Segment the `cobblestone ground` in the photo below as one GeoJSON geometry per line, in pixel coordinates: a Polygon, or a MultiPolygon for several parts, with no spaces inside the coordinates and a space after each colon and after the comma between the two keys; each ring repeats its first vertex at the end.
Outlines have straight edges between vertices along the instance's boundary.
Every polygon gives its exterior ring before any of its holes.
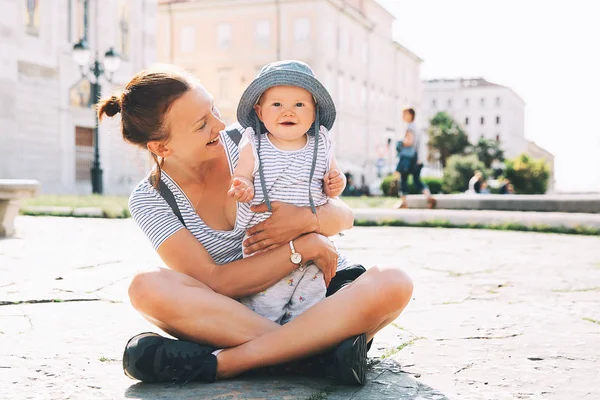
{"type": "Polygon", "coordinates": [[[403,316],[380,333],[370,354],[373,364],[369,383],[363,388],[332,386],[330,381],[288,377],[244,378],[212,384],[189,384],[184,386],[140,385],[123,376],[120,357],[127,338],[137,333],[155,329],[133,311],[126,298],[127,282],[136,271],[162,264],[132,220],[103,220],[37,217],[18,217],[16,238],[0,240],[0,399],[410,399],[600,399],[600,238],[513,232],[402,228],[355,228],[337,243],[354,259],[368,265],[394,264],[405,269],[415,281],[415,295],[403,316]]]}

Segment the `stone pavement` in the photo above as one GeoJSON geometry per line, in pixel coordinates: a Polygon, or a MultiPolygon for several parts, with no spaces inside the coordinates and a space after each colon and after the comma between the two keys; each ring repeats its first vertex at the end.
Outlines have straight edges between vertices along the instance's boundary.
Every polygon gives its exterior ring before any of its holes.
{"type": "Polygon", "coordinates": [[[155,329],[132,310],[126,299],[127,283],[135,271],[162,264],[132,220],[114,220],[37,217],[18,217],[16,221],[17,236],[0,241],[0,399],[413,399],[600,399],[600,238],[576,236],[499,231],[404,228],[355,228],[337,242],[352,258],[368,265],[391,264],[403,267],[415,281],[415,294],[405,313],[376,337],[369,383],[363,388],[335,386],[329,381],[294,377],[241,378],[210,384],[188,384],[184,386],[139,385],[124,376],[121,369],[122,348],[129,337],[137,333],[155,329]]]}

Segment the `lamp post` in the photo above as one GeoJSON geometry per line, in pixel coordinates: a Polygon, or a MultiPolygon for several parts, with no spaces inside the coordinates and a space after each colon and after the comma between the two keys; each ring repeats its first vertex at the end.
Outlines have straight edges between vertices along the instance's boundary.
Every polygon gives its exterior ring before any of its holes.
{"type": "MultiPolygon", "coordinates": [[[[83,77],[87,77],[90,72],[93,76],[91,84],[91,95],[92,103],[95,104],[100,100],[101,92],[100,77],[106,74],[107,81],[111,82],[112,74],[119,68],[121,59],[112,47],[104,54],[104,58],[102,62],[98,59],[98,53],[96,52],[93,60],[91,60],[91,51],[85,39],[82,39],[73,46],[73,60],[79,65],[83,77]]],[[[100,165],[98,131],[98,118],[95,112],[95,121],[93,131],[93,142],[94,152],[91,173],[92,193],[97,194],[103,194],[102,171],[100,165]]]]}

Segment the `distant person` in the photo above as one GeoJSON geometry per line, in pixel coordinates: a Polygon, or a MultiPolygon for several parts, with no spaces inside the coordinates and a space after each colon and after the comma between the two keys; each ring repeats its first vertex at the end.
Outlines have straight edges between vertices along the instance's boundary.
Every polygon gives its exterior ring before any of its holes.
{"type": "Polygon", "coordinates": [[[422,139],[419,131],[415,123],[415,111],[411,108],[403,109],[403,120],[408,124],[405,134],[404,139],[398,142],[396,148],[399,158],[398,164],[396,170],[400,175],[400,189],[398,193],[400,200],[395,207],[398,208],[408,208],[406,196],[409,191],[408,181],[409,175],[413,175],[413,182],[419,192],[423,193],[427,198],[428,208],[435,208],[437,201],[433,197],[428,187],[421,181],[420,176],[423,165],[419,151],[422,139]]]}
{"type": "Polygon", "coordinates": [[[361,191],[355,184],[353,175],[349,172],[348,172],[346,173],[345,174],[347,183],[345,188],[343,192],[342,191],[342,196],[360,196],[362,195],[361,191]]]}
{"type": "Polygon", "coordinates": [[[480,194],[490,194],[491,192],[488,183],[484,181],[481,184],[480,194]]]}
{"type": "Polygon", "coordinates": [[[509,179],[505,179],[501,185],[499,191],[500,194],[514,194],[514,187],[509,179]]]}
{"type": "Polygon", "coordinates": [[[479,171],[475,171],[475,172],[472,178],[470,179],[468,187],[467,193],[480,193],[481,191],[481,187],[483,179],[483,174],[479,171]]]}

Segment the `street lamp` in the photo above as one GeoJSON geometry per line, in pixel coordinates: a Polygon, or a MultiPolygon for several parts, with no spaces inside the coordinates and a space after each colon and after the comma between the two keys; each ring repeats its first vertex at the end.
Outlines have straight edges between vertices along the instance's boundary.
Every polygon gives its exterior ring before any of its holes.
{"type": "MultiPolygon", "coordinates": [[[[90,71],[94,77],[91,83],[91,97],[94,105],[100,100],[101,92],[100,77],[105,74],[108,81],[111,82],[113,73],[118,70],[121,60],[119,54],[111,47],[104,55],[104,59],[102,63],[99,61],[97,51],[93,61],[91,59],[91,51],[85,39],[82,39],[73,46],[73,59],[80,67],[81,73],[83,77],[87,77],[90,71]]],[[[95,119],[93,134],[94,153],[91,171],[92,192],[95,194],[103,194],[102,171],[100,167],[99,152],[98,129],[98,121],[97,114],[95,113],[95,119]]]]}

